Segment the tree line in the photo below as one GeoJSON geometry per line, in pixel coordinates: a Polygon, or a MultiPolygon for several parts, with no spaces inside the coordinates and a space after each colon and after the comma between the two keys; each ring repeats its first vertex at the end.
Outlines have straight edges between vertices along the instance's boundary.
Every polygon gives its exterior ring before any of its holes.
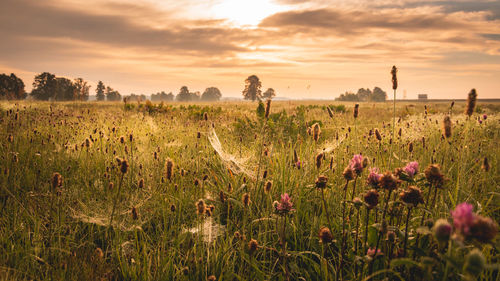
{"type": "MultiPolygon", "coordinates": [[[[35,100],[48,101],[85,101],[89,100],[90,89],[91,87],[88,82],[81,78],[77,78],[73,80],[62,77],[58,77],[54,74],[48,72],[44,72],[35,76],[31,93],[25,92],[25,85],[23,81],[13,73],[9,75],[5,74],[0,74],[0,99],[17,100],[29,97],[35,100]]],[[[201,95],[199,91],[191,92],[187,86],[182,86],[178,94],[160,92],[151,94],[151,101],[218,101],[223,96],[217,87],[208,87],[201,95]]],[[[95,96],[97,101],[144,101],[148,98],[143,94],[138,95],[133,93],[127,96],[122,96],[119,91],[115,90],[111,87],[105,85],[102,81],[98,81],[95,91],[95,96]]]]}
{"type": "Polygon", "coordinates": [[[368,88],[365,89],[363,88],[358,89],[357,93],[355,94],[352,92],[346,92],[342,94],[337,98],[334,100],[341,101],[360,101],[377,102],[381,102],[386,101],[387,97],[387,93],[380,88],[378,87],[374,87],[373,91],[368,88]]]}

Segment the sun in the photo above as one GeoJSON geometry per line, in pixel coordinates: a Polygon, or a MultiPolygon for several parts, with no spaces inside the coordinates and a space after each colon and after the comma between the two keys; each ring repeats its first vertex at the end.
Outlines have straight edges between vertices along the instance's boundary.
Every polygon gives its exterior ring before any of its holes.
{"type": "Polygon", "coordinates": [[[222,1],[212,6],[211,11],[214,18],[225,19],[235,25],[243,27],[256,27],[265,18],[275,13],[286,10],[286,6],[276,4],[271,0],[222,0],[222,1]]]}

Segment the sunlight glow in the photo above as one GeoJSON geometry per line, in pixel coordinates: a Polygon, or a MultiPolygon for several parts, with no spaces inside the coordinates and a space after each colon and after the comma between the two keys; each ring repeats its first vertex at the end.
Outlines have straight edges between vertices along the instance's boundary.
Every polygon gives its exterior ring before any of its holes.
{"type": "Polygon", "coordinates": [[[223,1],[211,7],[211,11],[214,18],[227,19],[232,23],[238,26],[247,27],[255,27],[265,18],[273,14],[286,10],[286,6],[276,4],[271,0],[223,0],[223,1]]]}

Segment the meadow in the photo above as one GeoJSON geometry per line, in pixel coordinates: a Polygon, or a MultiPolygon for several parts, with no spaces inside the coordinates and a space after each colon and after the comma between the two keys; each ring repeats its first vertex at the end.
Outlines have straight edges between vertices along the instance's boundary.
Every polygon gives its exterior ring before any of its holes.
{"type": "Polygon", "coordinates": [[[0,279],[8,280],[500,280],[498,225],[500,218],[499,157],[500,103],[480,102],[466,115],[466,102],[397,102],[394,116],[392,103],[359,103],[320,101],[274,101],[269,104],[252,102],[177,103],[123,102],[23,102],[0,102],[0,279]]]}

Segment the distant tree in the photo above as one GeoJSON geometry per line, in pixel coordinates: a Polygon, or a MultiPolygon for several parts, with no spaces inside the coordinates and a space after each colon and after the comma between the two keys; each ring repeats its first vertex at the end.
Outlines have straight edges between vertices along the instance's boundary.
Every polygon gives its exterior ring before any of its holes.
{"type": "Polygon", "coordinates": [[[145,95],[144,94],[138,95],[137,95],[133,93],[132,93],[128,96],[123,98],[127,100],[125,101],[139,101],[137,102],[145,101],[147,99],[145,95]]]}
{"type": "Polygon", "coordinates": [[[269,88],[262,94],[264,95],[262,95],[264,99],[271,99],[275,97],[276,96],[275,91],[273,88],[269,88]]]}
{"type": "Polygon", "coordinates": [[[356,94],[355,94],[351,92],[344,92],[346,93],[340,95],[336,100],[341,101],[369,101],[376,102],[385,101],[387,98],[387,93],[382,90],[382,89],[378,87],[374,87],[373,91],[367,88],[366,89],[362,88],[360,88],[356,94]]]}
{"type": "Polygon", "coordinates": [[[368,101],[370,98],[372,94],[372,92],[369,88],[363,89],[365,88],[359,88],[357,94],[356,94],[358,97],[358,101],[368,101]]]}
{"type": "Polygon", "coordinates": [[[371,98],[371,101],[380,102],[386,101],[387,97],[387,93],[380,88],[379,87],[375,87],[373,90],[371,98]]]}
{"type": "Polygon", "coordinates": [[[336,100],[341,101],[359,101],[358,96],[355,94],[351,92],[347,92],[347,90],[345,93],[340,95],[336,100]]]}
{"type": "Polygon", "coordinates": [[[33,88],[31,95],[35,100],[48,100],[56,95],[56,90],[57,86],[56,75],[46,72],[44,72],[34,77],[33,88]]]}
{"type": "Polygon", "coordinates": [[[190,101],[191,98],[189,90],[187,86],[182,86],[179,92],[176,97],[176,100],[182,102],[186,101],[190,101]]]}
{"type": "Polygon", "coordinates": [[[208,87],[210,88],[206,88],[201,97],[201,100],[206,101],[216,101],[220,100],[221,96],[222,96],[220,91],[218,88],[214,87],[208,87]]]}
{"type": "Polygon", "coordinates": [[[81,78],[76,78],[73,83],[76,91],[76,95],[77,95],[76,99],[83,101],[87,101],[89,97],[89,91],[91,86],[85,81],[81,78]]]}
{"type": "Polygon", "coordinates": [[[10,99],[8,100],[17,99],[22,99],[26,98],[25,86],[23,81],[14,74],[12,72],[9,76],[5,74],[0,74],[0,99],[10,99]]]}
{"type": "Polygon", "coordinates": [[[76,88],[72,81],[66,78],[62,77],[56,77],[56,89],[54,97],[53,95],[53,100],[58,101],[66,101],[77,100],[77,93],[76,88]]]}
{"type": "Polygon", "coordinates": [[[163,91],[151,95],[151,101],[172,101],[174,100],[174,96],[171,92],[167,94],[163,91]]]}
{"type": "Polygon", "coordinates": [[[262,96],[261,95],[261,82],[257,76],[255,75],[250,75],[245,81],[245,88],[243,92],[244,99],[249,100],[255,101],[256,100],[261,100],[262,96]]]}
{"type": "Polygon", "coordinates": [[[105,93],[107,101],[119,101],[121,100],[121,96],[119,92],[112,89],[111,87],[107,86],[106,89],[105,93]]]}
{"type": "Polygon", "coordinates": [[[97,101],[104,101],[105,99],[106,98],[105,93],[106,88],[102,81],[99,81],[96,88],[96,97],[97,101]]]}

